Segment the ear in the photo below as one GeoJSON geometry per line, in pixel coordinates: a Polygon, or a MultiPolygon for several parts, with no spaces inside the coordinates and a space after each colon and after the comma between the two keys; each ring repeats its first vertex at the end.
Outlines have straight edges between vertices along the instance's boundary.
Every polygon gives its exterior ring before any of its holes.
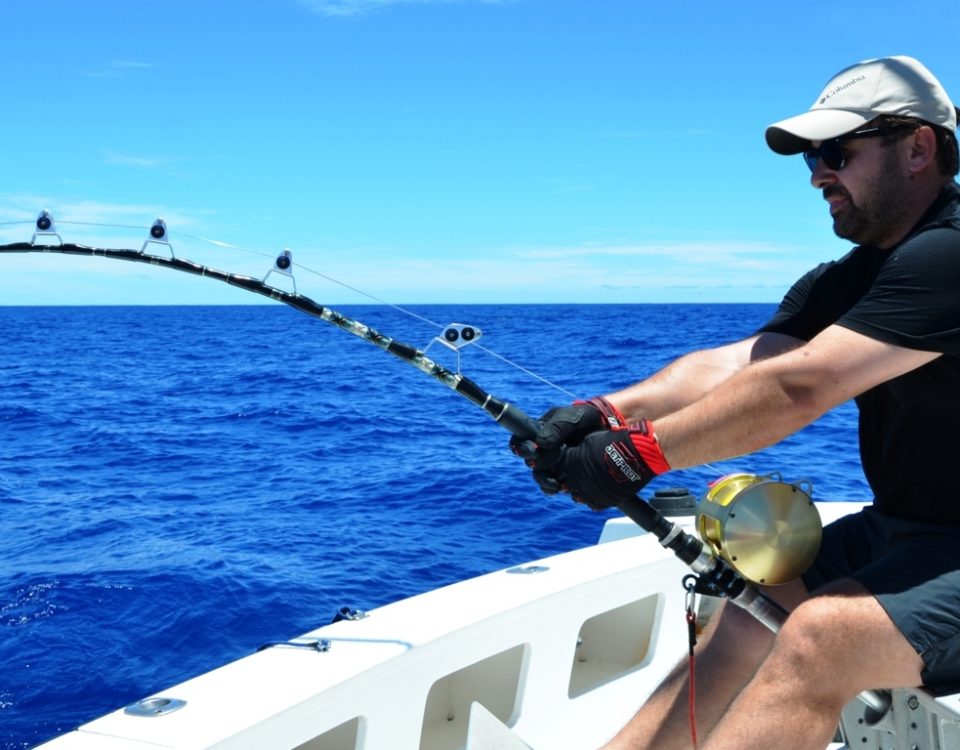
{"type": "Polygon", "coordinates": [[[908,165],[911,173],[919,173],[931,165],[935,166],[936,150],[936,137],[931,127],[924,125],[916,130],[908,140],[910,147],[908,155],[908,165]]]}

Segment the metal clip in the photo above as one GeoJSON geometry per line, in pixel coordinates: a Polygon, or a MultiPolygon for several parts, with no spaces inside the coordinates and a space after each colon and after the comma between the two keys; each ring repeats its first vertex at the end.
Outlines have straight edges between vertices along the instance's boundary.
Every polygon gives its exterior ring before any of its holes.
{"type": "Polygon", "coordinates": [[[682,584],[685,591],[685,611],[689,613],[695,611],[696,599],[700,582],[699,577],[693,574],[688,574],[682,578],[682,584]]]}

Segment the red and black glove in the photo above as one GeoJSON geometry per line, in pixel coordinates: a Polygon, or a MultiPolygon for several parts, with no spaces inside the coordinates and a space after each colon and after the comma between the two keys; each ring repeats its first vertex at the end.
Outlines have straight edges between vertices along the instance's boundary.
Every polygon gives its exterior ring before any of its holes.
{"type": "Polygon", "coordinates": [[[533,474],[541,489],[548,494],[567,492],[577,501],[597,510],[616,506],[633,497],[656,476],[671,469],[655,437],[651,422],[644,420],[638,424],[590,433],[583,438],[579,444],[569,446],[561,450],[558,459],[548,467],[535,466],[533,474]]]}
{"type": "Polygon", "coordinates": [[[510,445],[512,451],[526,460],[527,464],[534,468],[545,469],[556,463],[564,447],[579,445],[586,436],[594,432],[607,430],[626,425],[626,420],[616,407],[602,397],[595,397],[586,401],[576,401],[568,406],[555,407],[546,412],[539,420],[540,426],[536,438],[532,440],[516,437],[511,438],[510,445]]]}

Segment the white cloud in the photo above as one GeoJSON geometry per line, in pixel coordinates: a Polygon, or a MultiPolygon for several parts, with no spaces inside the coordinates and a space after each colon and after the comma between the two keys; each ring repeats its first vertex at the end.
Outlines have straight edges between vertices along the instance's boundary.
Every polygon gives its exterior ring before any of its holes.
{"type": "MultiPolygon", "coordinates": [[[[571,301],[637,301],[671,299],[679,289],[685,301],[696,297],[699,290],[723,290],[728,301],[737,301],[738,290],[753,290],[745,297],[754,302],[763,289],[768,300],[777,300],[791,283],[809,267],[810,249],[753,242],[724,241],[715,243],[701,242],[625,246],[613,245],[537,248],[490,248],[465,254],[455,250],[435,259],[416,258],[374,249],[338,252],[334,257],[327,252],[323,273],[379,298],[404,301],[571,301]]],[[[310,268],[309,253],[300,252],[298,262],[310,268]]],[[[306,288],[312,280],[302,274],[298,277],[306,288]]]]}
{"type": "Polygon", "coordinates": [[[403,5],[433,5],[459,3],[471,3],[489,5],[501,5],[511,0],[298,0],[302,5],[313,12],[322,15],[338,17],[347,17],[364,15],[396,6],[403,5]]]}
{"type": "Polygon", "coordinates": [[[166,166],[172,161],[168,158],[131,155],[113,151],[106,150],[101,152],[105,163],[112,165],[127,166],[131,167],[151,169],[166,166]]]}
{"type": "Polygon", "coordinates": [[[87,77],[96,78],[119,78],[133,71],[149,69],[155,67],[154,63],[149,63],[140,61],[124,60],[114,60],[97,68],[84,70],[81,74],[87,77]]]}
{"type": "Polygon", "coordinates": [[[742,260],[750,257],[773,258],[780,264],[783,258],[796,256],[798,249],[787,246],[755,241],[720,240],[716,241],[701,241],[621,245],[602,245],[594,244],[566,247],[516,248],[517,256],[541,260],[555,260],[581,258],[624,257],[656,257],[685,264],[698,263],[719,263],[732,259],[742,260]]]}
{"type": "Polygon", "coordinates": [[[599,131],[593,134],[594,138],[603,139],[634,140],[648,140],[661,139],[667,137],[673,137],[680,134],[692,137],[712,136],[713,131],[705,128],[695,128],[675,129],[668,131],[647,130],[626,128],[620,129],[613,128],[599,131]]]}
{"type": "Polygon", "coordinates": [[[139,61],[119,60],[115,60],[110,64],[114,67],[119,69],[138,68],[152,68],[156,66],[151,63],[147,63],[139,61]]]}

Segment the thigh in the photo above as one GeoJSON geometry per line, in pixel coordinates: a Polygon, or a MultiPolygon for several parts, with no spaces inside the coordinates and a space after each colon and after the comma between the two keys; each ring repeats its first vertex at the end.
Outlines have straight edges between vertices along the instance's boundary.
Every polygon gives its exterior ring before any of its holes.
{"type": "Polygon", "coordinates": [[[922,675],[924,685],[939,695],[960,690],[960,572],[957,568],[960,540],[934,537],[902,544],[880,560],[855,573],[853,577],[872,593],[903,635],[923,659],[924,667],[922,675]]]}
{"type": "Polygon", "coordinates": [[[921,657],[876,597],[855,579],[845,578],[826,585],[792,613],[780,636],[792,637],[795,647],[798,643],[813,651],[806,653],[808,678],[813,678],[825,690],[833,688],[850,695],[871,688],[915,687],[922,683],[923,662],[921,657]]]}
{"type": "Polygon", "coordinates": [[[829,590],[846,578],[856,581],[873,596],[899,631],[923,660],[923,683],[933,691],[940,694],[960,690],[960,529],[889,518],[869,508],[863,512],[846,517],[825,528],[821,552],[811,569],[804,575],[804,581],[813,592],[829,590]]]}
{"type": "Polygon", "coordinates": [[[841,517],[823,529],[821,545],[817,556],[810,568],[803,574],[802,579],[809,591],[814,592],[831,582],[850,577],[857,571],[868,565],[883,554],[887,548],[885,535],[882,526],[882,520],[869,506],[860,512],[841,517]]]}

